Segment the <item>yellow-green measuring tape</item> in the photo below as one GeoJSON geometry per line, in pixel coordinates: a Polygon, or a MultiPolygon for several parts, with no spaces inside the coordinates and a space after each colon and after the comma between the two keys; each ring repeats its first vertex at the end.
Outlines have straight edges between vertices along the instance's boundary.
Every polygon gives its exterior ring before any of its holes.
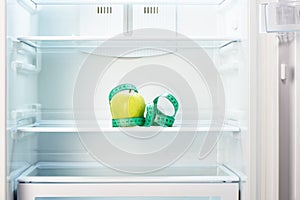
{"type": "Polygon", "coordinates": [[[175,116],[178,110],[179,104],[175,97],[171,94],[167,93],[159,96],[154,99],[152,103],[146,105],[146,113],[144,119],[144,114],[145,106],[141,105],[144,103],[142,96],[138,94],[138,90],[134,85],[130,84],[122,84],[112,89],[109,95],[109,101],[113,119],[112,120],[112,126],[115,127],[146,126],[147,127],[154,125],[155,126],[172,127],[175,121],[175,116]],[[173,105],[174,109],[174,114],[171,116],[165,114],[156,107],[160,98],[164,98],[168,100],[173,105]],[[141,110],[133,113],[129,110],[130,106],[132,109],[133,102],[139,105],[137,110],[141,110]],[[113,103],[117,104],[120,107],[116,115],[113,109],[113,103]],[[115,96],[119,93],[128,90],[130,95],[126,94],[121,94],[117,97],[115,96]],[[122,112],[126,114],[122,115],[127,117],[122,118],[118,114],[122,113],[122,112]],[[135,95],[135,98],[132,96],[135,95]]]}

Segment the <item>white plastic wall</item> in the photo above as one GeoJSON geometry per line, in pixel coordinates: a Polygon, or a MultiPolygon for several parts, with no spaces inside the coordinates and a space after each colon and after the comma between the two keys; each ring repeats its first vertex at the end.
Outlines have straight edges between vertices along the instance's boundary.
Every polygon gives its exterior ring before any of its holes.
{"type": "MultiPolygon", "coordinates": [[[[219,144],[208,158],[204,159],[201,163],[219,162],[229,164],[243,171],[245,163],[246,140],[247,126],[248,89],[247,40],[245,42],[233,44],[220,49],[206,50],[220,71],[225,89],[226,97],[226,109],[227,119],[235,121],[235,125],[243,127],[242,134],[224,133],[219,144]]],[[[222,38],[235,37],[244,39],[245,26],[246,20],[239,16],[246,10],[241,7],[243,1],[229,1],[223,5],[217,6],[169,6],[160,7],[161,11],[167,10],[166,15],[161,14],[153,17],[144,15],[142,6],[133,6],[133,15],[132,28],[145,28],[149,27],[164,28],[182,33],[195,39],[208,38],[222,38]],[[159,16],[164,20],[159,20],[159,16]],[[174,14],[177,9],[177,15],[174,14]]],[[[39,52],[39,63],[42,69],[39,78],[39,101],[42,105],[43,119],[72,119],[72,97],[75,81],[81,66],[88,57],[86,53],[79,51],[65,52],[52,50],[39,52]]],[[[96,6],[83,6],[39,6],[39,35],[54,35],[58,36],[85,35],[91,34],[105,38],[124,31],[124,10],[117,6],[113,7],[113,16],[101,15],[96,15],[96,6]],[[102,24],[103,20],[107,23],[102,24]]],[[[41,153],[38,160],[47,161],[57,161],[88,160],[93,159],[86,154],[75,134],[59,134],[55,135],[48,133],[39,136],[39,148],[41,153]],[[45,145],[45,141],[50,144],[45,145]]],[[[157,57],[138,59],[121,59],[117,62],[120,66],[131,65],[138,61],[147,63],[151,60],[158,60],[178,67],[181,63],[167,55],[157,57]]],[[[210,115],[206,110],[210,110],[211,102],[204,83],[200,80],[198,88],[203,88],[199,94],[202,119],[207,120],[210,115]]],[[[197,156],[200,144],[204,136],[200,136],[187,159],[182,162],[197,162],[197,156]]],[[[104,118],[109,117],[110,113],[106,108],[104,118]]],[[[115,87],[108,84],[105,88],[115,87]]],[[[99,110],[103,108],[99,103],[99,110]]],[[[89,56],[93,57],[97,60],[97,56],[89,56]]],[[[154,96],[150,94],[145,96],[154,96]]],[[[145,100],[149,102],[150,98],[145,100]]]]}
{"type": "Polygon", "coordinates": [[[14,130],[17,126],[17,122],[12,113],[20,109],[25,109],[31,104],[36,104],[38,100],[37,97],[37,86],[38,88],[37,76],[18,72],[13,67],[13,63],[17,61],[22,63],[35,64],[35,55],[26,51],[22,52],[17,50],[21,50],[20,46],[16,43],[16,37],[23,35],[32,35],[36,34],[36,19],[34,13],[30,13],[15,1],[7,0],[6,33],[6,42],[7,46],[6,51],[6,70],[7,86],[6,90],[7,110],[6,109],[7,120],[6,124],[7,128],[6,135],[7,172],[7,199],[12,200],[14,195],[13,190],[14,190],[13,185],[15,177],[21,169],[31,164],[36,162],[36,137],[33,136],[23,137],[17,134],[14,130]]]}

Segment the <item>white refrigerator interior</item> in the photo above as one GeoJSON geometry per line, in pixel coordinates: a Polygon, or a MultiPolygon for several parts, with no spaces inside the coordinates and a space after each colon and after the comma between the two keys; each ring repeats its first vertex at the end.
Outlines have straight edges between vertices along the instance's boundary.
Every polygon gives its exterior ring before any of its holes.
{"type": "MultiPolygon", "coordinates": [[[[148,2],[136,0],[123,1],[119,0],[106,1],[84,0],[6,0],[6,148],[7,200],[134,200],[138,199],[145,200],[251,200],[248,188],[250,169],[249,148],[251,135],[257,134],[250,131],[250,64],[255,57],[250,53],[250,19],[249,6],[254,7],[254,3],[246,0],[153,0],[148,2]],[[146,127],[112,128],[108,97],[110,90],[119,84],[129,82],[135,84],[145,99],[146,103],[150,103],[154,97],[166,92],[174,94],[180,103],[173,127],[146,127]],[[89,69],[97,69],[103,72],[93,86],[92,105],[99,130],[92,126],[78,127],[78,120],[89,121],[90,104],[75,109],[75,102],[85,102],[87,97],[84,90],[89,87],[90,81],[78,85],[80,77],[89,69]],[[104,148],[106,144],[103,140],[94,140],[99,149],[87,145],[85,138],[104,137],[115,147],[130,154],[139,155],[149,155],[154,152],[163,152],[151,163],[123,158],[114,151],[104,148]],[[183,143],[193,136],[190,145],[169,163],[161,164],[177,153],[177,148],[165,152],[160,150],[171,146],[179,135],[183,143]],[[197,75],[188,61],[179,56],[182,52],[198,59],[200,69],[209,71],[211,66],[215,71],[214,76],[197,75]],[[224,113],[221,120],[214,121],[214,111],[223,109],[224,113]],[[224,98],[216,100],[215,97],[224,93],[224,98]],[[108,160],[100,160],[98,154],[104,156],[108,160]],[[194,96],[183,96],[191,91],[194,96]],[[195,99],[189,104],[184,99],[195,99]],[[215,83],[212,89],[208,83],[215,83]],[[83,91],[82,95],[78,95],[78,91],[83,91]],[[108,68],[105,63],[110,63],[108,68]]],[[[166,105],[164,111],[172,113],[172,107],[166,105]]],[[[91,73],[91,80],[95,76],[91,73]]]]}

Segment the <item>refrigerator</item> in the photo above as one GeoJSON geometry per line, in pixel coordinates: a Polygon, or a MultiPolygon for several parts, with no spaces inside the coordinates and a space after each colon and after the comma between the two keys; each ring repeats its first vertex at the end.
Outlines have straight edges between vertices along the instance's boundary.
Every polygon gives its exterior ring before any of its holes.
{"type": "Polygon", "coordinates": [[[300,1],[219,0],[2,0],[0,4],[0,35],[1,39],[0,92],[0,200],[167,200],[171,199],[184,200],[299,200],[299,111],[298,55],[299,41],[300,1]]]}

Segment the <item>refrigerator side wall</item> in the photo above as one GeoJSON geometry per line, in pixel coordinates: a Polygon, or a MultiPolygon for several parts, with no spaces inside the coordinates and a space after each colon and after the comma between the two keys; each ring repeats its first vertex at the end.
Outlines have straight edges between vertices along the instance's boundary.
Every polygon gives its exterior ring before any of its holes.
{"type": "Polygon", "coordinates": [[[6,1],[2,0],[4,1],[0,1],[0,55],[0,99],[1,97],[0,104],[0,164],[0,199],[6,199],[6,145],[6,122],[5,118],[6,114],[5,110],[6,110],[6,96],[5,92],[6,84],[6,71],[5,73],[6,65],[6,36],[5,38],[6,32],[5,24],[6,14],[6,1]]]}
{"type": "Polygon", "coordinates": [[[249,127],[250,131],[248,133],[248,153],[247,151],[248,157],[248,165],[247,170],[248,178],[248,182],[245,187],[248,187],[245,199],[256,199],[257,189],[257,158],[257,136],[258,138],[257,129],[257,90],[258,86],[257,79],[257,67],[250,67],[253,66],[257,66],[257,40],[257,10],[256,1],[248,1],[248,5],[249,13],[251,14],[248,18],[249,27],[249,31],[248,36],[250,41],[249,44],[249,72],[250,80],[249,87],[250,85],[249,105],[250,109],[249,116],[249,127]]]}
{"type": "Polygon", "coordinates": [[[3,80],[5,84],[1,83],[1,87],[6,87],[5,95],[1,95],[1,107],[2,109],[3,98],[7,99],[3,106],[6,110],[5,121],[1,118],[1,123],[5,123],[5,129],[3,129],[5,136],[5,146],[1,146],[0,148],[5,148],[6,154],[5,162],[1,162],[1,165],[5,165],[6,169],[6,196],[5,200],[11,200],[15,199],[14,195],[15,191],[15,180],[17,176],[31,164],[36,162],[37,137],[33,134],[23,135],[16,131],[17,127],[32,121],[31,114],[34,107],[38,105],[37,94],[37,77],[34,73],[26,72],[17,69],[16,66],[20,64],[22,66],[34,66],[36,58],[35,50],[24,45],[17,40],[17,37],[21,35],[32,35],[36,34],[35,29],[36,20],[34,12],[30,12],[16,1],[12,0],[8,0],[5,7],[6,11],[6,17],[1,19],[5,19],[6,23],[5,28],[5,35],[2,40],[6,40],[5,55],[1,55],[1,61],[3,56],[6,61],[1,67],[6,70],[1,75],[1,82],[3,80]],[[5,80],[2,79],[5,76],[5,80]]]}

